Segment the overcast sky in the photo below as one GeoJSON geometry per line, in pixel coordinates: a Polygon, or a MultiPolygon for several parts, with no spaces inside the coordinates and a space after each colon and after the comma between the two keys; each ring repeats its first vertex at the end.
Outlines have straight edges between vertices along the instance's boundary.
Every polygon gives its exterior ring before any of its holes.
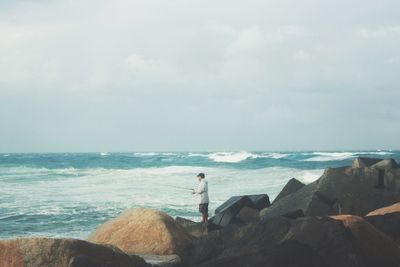
{"type": "Polygon", "coordinates": [[[400,149],[400,1],[344,0],[262,0],[258,1],[206,0],[113,0],[0,0],[0,152],[122,151],[319,150],[400,149]]]}

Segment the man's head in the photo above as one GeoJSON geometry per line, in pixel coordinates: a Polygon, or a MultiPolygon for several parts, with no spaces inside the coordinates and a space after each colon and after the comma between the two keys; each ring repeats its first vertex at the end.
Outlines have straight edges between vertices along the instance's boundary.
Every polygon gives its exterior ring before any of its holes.
{"type": "Polygon", "coordinates": [[[200,181],[200,180],[205,178],[205,174],[203,173],[199,173],[197,176],[198,180],[200,181]]]}

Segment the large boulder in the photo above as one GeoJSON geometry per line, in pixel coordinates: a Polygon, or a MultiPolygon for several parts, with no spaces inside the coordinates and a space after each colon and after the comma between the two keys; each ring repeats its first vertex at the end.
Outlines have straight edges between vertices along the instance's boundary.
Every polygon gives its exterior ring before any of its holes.
{"type": "Polygon", "coordinates": [[[323,196],[317,191],[318,187],[318,180],[305,186],[301,188],[297,191],[282,198],[273,203],[270,207],[263,209],[260,213],[261,218],[268,219],[279,216],[283,216],[291,218],[302,216],[324,215],[329,214],[333,207],[334,201],[323,196]]]}
{"type": "Polygon", "coordinates": [[[376,210],[370,212],[365,216],[375,216],[384,215],[392,213],[400,213],[400,202],[389,206],[380,208],[376,210]]]}
{"type": "Polygon", "coordinates": [[[243,207],[240,211],[236,216],[237,219],[242,222],[246,224],[252,223],[256,223],[260,221],[260,218],[259,211],[256,209],[251,208],[247,207],[243,207]]]}
{"type": "Polygon", "coordinates": [[[207,234],[208,231],[206,225],[200,222],[196,222],[180,217],[176,217],[175,219],[177,223],[181,225],[185,230],[193,236],[196,237],[200,237],[207,234]]]}
{"type": "Polygon", "coordinates": [[[379,230],[384,233],[398,244],[400,245],[400,203],[396,203],[396,204],[376,210],[368,213],[365,219],[379,230]]]}
{"type": "Polygon", "coordinates": [[[213,232],[206,236],[196,241],[191,259],[193,260],[192,265],[205,267],[218,266],[250,266],[281,267],[285,266],[308,267],[315,267],[320,266],[335,267],[339,266],[346,267],[371,267],[363,259],[363,255],[359,253],[358,248],[354,246],[353,241],[347,229],[339,222],[327,217],[309,217],[293,220],[282,217],[276,217],[267,220],[237,228],[225,229],[213,232]]]}
{"type": "Polygon", "coordinates": [[[292,194],[296,192],[300,189],[306,185],[294,178],[291,178],[287,183],[278,195],[274,200],[273,203],[286,196],[292,194]]]}
{"type": "Polygon", "coordinates": [[[133,254],[137,253],[142,254],[151,254],[164,255],[175,254],[184,257],[194,238],[180,225],[170,216],[163,212],[151,209],[141,208],[137,209],[132,209],[128,210],[117,217],[103,224],[89,236],[88,240],[95,243],[104,244],[108,244],[116,246],[127,253],[133,254]]]}
{"type": "Polygon", "coordinates": [[[233,225],[241,224],[246,222],[253,221],[254,217],[254,213],[244,212],[241,213],[241,218],[238,218],[237,216],[243,208],[248,208],[259,211],[264,208],[268,207],[270,204],[269,198],[267,194],[260,194],[258,195],[252,195],[234,196],[230,198],[218,207],[215,211],[215,215],[209,221],[209,229],[210,231],[233,225]],[[243,217],[250,214],[251,218],[245,218],[243,217]]]}
{"type": "Polygon", "coordinates": [[[354,168],[362,168],[369,167],[383,160],[381,159],[372,158],[364,157],[358,157],[353,161],[352,166],[354,168]]]}
{"type": "Polygon", "coordinates": [[[262,218],[271,218],[277,216],[281,216],[301,210],[305,216],[320,216],[344,214],[352,214],[362,216],[375,209],[395,203],[400,201],[400,169],[395,161],[389,160],[358,158],[353,163],[353,167],[328,168],[318,180],[303,187],[294,192],[279,199],[269,207],[260,212],[262,218]]]}
{"type": "Polygon", "coordinates": [[[360,217],[351,215],[340,215],[336,216],[332,216],[333,219],[342,221],[344,226],[350,230],[354,239],[356,246],[358,247],[369,266],[378,266],[393,267],[400,266],[400,247],[391,239],[383,233],[378,230],[372,225],[360,217]]]}
{"type": "Polygon", "coordinates": [[[0,267],[43,267],[45,266],[70,267],[142,267],[147,266],[144,260],[137,256],[132,255],[128,255],[115,248],[93,244],[85,241],[73,239],[32,238],[19,238],[21,239],[7,240],[0,241],[0,267]]]}

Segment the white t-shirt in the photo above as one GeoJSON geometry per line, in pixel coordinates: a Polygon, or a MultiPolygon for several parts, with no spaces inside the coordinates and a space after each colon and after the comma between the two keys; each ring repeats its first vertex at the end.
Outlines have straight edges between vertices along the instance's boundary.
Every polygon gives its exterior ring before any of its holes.
{"type": "Polygon", "coordinates": [[[208,188],[208,182],[207,182],[204,177],[203,179],[201,179],[198,185],[197,189],[194,190],[195,193],[199,195],[199,204],[209,203],[208,188]]]}

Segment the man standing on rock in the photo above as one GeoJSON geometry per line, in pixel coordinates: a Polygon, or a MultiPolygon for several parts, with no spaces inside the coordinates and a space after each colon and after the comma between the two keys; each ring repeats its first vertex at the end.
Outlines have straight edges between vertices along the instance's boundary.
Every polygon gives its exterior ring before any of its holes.
{"type": "Polygon", "coordinates": [[[197,194],[199,197],[199,211],[202,215],[202,223],[208,223],[208,207],[209,203],[208,188],[208,183],[205,178],[205,174],[200,172],[197,176],[199,183],[197,189],[193,189],[193,194],[197,194]]]}

